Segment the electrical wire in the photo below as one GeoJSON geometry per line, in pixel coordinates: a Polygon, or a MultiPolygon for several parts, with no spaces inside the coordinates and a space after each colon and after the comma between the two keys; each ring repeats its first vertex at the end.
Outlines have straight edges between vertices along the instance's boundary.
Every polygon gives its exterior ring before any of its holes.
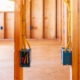
{"type": "Polygon", "coordinates": [[[65,52],[68,48],[70,52],[71,50],[71,11],[69,3],[65,0],[64,1],[64,2],[66,5],[68,9],[68,42],[64,50],[65,52]]]}
{"type": "Polygon", "coordinates": [[[28,46],[31,50],[31,48],[30,45],[27,39],[26,40],[25,32],[26,20],[26,12],[29,4],[31,0],[28,0],[27,5],[26,3],[26,7],[23,3],[22,8],[23,6],[22,10],[22,14],[23,12],[22,17],[22,33],[23,45],[24,47],[22,48],[26,49],[26,42],[28,46]]]}

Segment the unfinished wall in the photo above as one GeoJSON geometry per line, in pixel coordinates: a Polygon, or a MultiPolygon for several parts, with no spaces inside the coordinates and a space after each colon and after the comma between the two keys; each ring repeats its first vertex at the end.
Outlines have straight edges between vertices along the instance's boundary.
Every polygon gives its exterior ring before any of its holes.
{"type": "Polygon", "coordinates": [[[11,39],[15,38],[14,37],[14,13],[12,12],[8,12],[6,13],[5,14],[5,29],[4,38],[11,39]]]}
{"type": "MultiPolygon", "coordinates": [[[[67,42],[67,37],[68,39],[67,33],[68,21],[68,12],[66,4],[62,1],[62,45],[65,46],[66,46],[67,42]]],[[[68,1],[70,0],[66,0],[68,1]]]]}
{"type": "MultiPolygon", "coordinates": [[[[26,11],[26,37],[29,38],[30,38],[30,3],[26,11]]],[[[29,0],[26,0],[26,4],[28,1],[29,0]]]]}
{"type": "MultiPolygon", "coordinates": [[[[62,42],[65,43],[65,35],[64,33],[66,33],[67,21],[67,10],[65,6],[65,5],[62,7],[62,1],[63,0],[32,0],[28,7],[26,11],[26,36],[27,38],[36,39],[53,39],[57,38],[64,41],[62,42]],[[63,8],[63,11],[62,13],[62,9],[63,8]],[[63,21],[62,19],[63,17],[63,21]],[[63,35],[62,33],[63,32],[63,35]]],[[[12,12],[7,12],[3,13],[5,12],[2,13],[1,11],[0,15],[2,18],[1,14],[2,16],[3,14],[3,19],[1,19],[0,23],[0,24],[4,26],[4,28],[2,32],[0,29],[0,38],[13,39],[14,37],[14,13],[12,12]],[[3,20],[3,22],[1,22],[2,20],[3,20]]]]}
{"type": "Polygon", "coordinates": [[[32,0],[31,3],[31,24],[32,28],[31,33],[31,38],[33,38],[42,39],[43,37],[43,0],[32,0]]]}
{"type": "Polygon", "coordinates": [[[56,27],[57,29],[56,24],[56,15],[57,17],[56,12],[57,9],[56,4],[56,0],[44,0],[44,38],[46,38],[51,39],[56,38],[56,27]]]}
{"type": "Polygon", "coordinates": [[[56,2],[57,4],[56,0],[32,0],[30,5],[27,10],[28,14],[27,12],[27,16],[26,19],[27,17],[26,31],[27,29],[26,36],[28,38],[43,39],[43,38],[46,39],[44,38],[51,39],[56,38],[57,32],[56,31],[57,27],[56,22],[57,24],[56,19],[56,15],[57,17],[56,13],[57,9],[56,6],[56,2]],[[32,29],[30,31],[30,27],[31,25],[32,29]]]}
{"type": "Polygon", "coordinates": [[[14,12],[0,12],[0,26],[4,27],[2,28],[4,29],[0,30],[0,39],[14,39],[14,12]]]}
{"type": "Polygon", "coordinates": [[[0,39],[4,39],[4,12],[1,12],[0,15],[0,28],[2,25],[3,29],[1,30],[0,31],[0,39]]]}
{"type": "Polygon", "coordinates": [[[60,40],[62,40],[62,2],[64,1],[60,0],[57,0],[57,38],[60,40]]]}

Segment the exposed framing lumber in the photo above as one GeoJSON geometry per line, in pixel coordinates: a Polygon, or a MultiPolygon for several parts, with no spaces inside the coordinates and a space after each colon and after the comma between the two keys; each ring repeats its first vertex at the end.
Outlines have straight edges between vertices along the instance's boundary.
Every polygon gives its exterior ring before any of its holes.
{"type": "Polygon", "coordinates": [[[21,6],[22,2],[22,0],[15,0],[15,20],[14,33],[14,51],[15,49],[14,56],[14,80],[23,80],[23,70],[24,69],[20,68],[19,59],[20,61],[19,57],[20,59],[19,54],[20,49],[21,51],[22,45],[22,25],[21,27],[22,22],[22,18],[21,14],[22,16],[22,11],[20,10],[22,10],[20,6],[21,6]]]}
{"type": "Polygon", "coordinates": [[[30,32],[30,37],[32,38],[39,39],[43,39],[43,0],[32,0],[31,3],[30,7],[31,11],[30,17],[31,15],[30,20],[31,18],[30,24],[31,22],[32,30],[30,32]]]}
{"type": "Polygon", "coordinates": [[[79,14],[78,7],[79,9],[78,0],[71,0],[71,20],[72,34],[72,69],[71,73],[72,71],[71,75],[71,77],[72,75],[71,80],[80,80],[79,77],[79,54],[80,56],[79,49],[79,26],[78,22],[79,24],[78,20],[79,21],[78,19],[79,15],[78,17],[79,14]]]}
{"type": "Polygon", "coordinates": [[[62,0],[57,0],[57,38],[60,40],[62,40],[62,0]]]}
{"type": "Polygon", "coordinates": [[[0,29],[0,39],[4,39],[4,17],[4,12],[0,12],[0,26],[2,26],[3,28],[1,31],[0,29]]]}
{"type": "Polygon", "coordinates": [[[4,38],[7,39],[14,39],[14,12],[4,12],[4,38]]]}
{"type": "Polygon", "coordinates": [[[80,0],[79,0],[78,4],[79,3],[78,5],[79,9],[79,18],[78,16],[79,20],[79,80],[80,80],[80,0]]]}
{"type": "MultiPolygon", "coordinates": [[[[57,16],[56,18],[57,10],[57,4],[56,6],[57,2],[56,0],[44,0],[44,5],[43,3],[44,12],[43,10],[44,16],[43,15],[44,19],[43,17],[44,23],[43,22],[44,27],[43,30],[44,34],[43,32],[44,38],[48,39],[46,38],[51,39],[55,39],[57,36],[57,29],[56,31],[57,24],[56,26],[57,22],[56,23],[57,19],[57,16]]],[[[58,26],[58,28],[59,28],[59,27],[58,26]]]]}
{"type": "MultiPolygon", "coordinates": [[[[65,46],[67,45],[68,39],[67,41],[68,36],[67,38],[67,33],[68,21],[68,13],[66,12],[68,12],[66,4],[65,5],[64,0],[62,0],[62,16],[63,14],[62,19],[62,45],[65,46]]],[[[67,1],[68,1],[69,0],[67,0],[67,1]]]]}
{"type": "MultiPolygon", "coordinates": [[[[30,20],[30,3],[26,11],[26,37],[29,38],[30,38],[30,25],[31,27],[30,20]]],[[[29,0],[26,0],[26,4],[28,1],[29,0]]]]}
{"type": "MultiPolygon", "coordinates": [[[[72,76],[71,80],[80,80],[79,77],[80,76],[79,72],[79,68],[80,64],[79,65],[80,59],[79,58],[80,52],[79,54],[80,50],[79,52],[79,46],[80,44],[79,43],[80,35],[78,35],[79,33],[79,28],[80,30],[78,22],[79,24],[78,20],[79,22],[79,20],[78,16],[79,18],[78,14],[79,16],[79,12],[78,8],[79,8],[78,4],[78,0],[71,0],[71,13],[72,11],[71,16],[72,14],[71,18],[72,16],[71,20],[72,34],[72,75],[70,76],[72,76]]],[[[14,61],[14,80],[23,80],[23,69],[20,68],[19,63],[19,51],[21,50],[22,46],[22,34],[21,36],[22,29],[20,23],[21,25],[21,10],[20,6],[21,4],[21,0],[15,0],[15,40],[14,38],[15,46],[14,61]]]]}

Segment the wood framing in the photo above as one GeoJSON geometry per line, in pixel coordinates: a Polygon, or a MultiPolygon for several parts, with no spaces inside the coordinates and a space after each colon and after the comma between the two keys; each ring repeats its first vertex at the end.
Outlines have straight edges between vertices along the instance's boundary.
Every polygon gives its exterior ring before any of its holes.
{"type": "MultiPolygon", "coordinates": [[[[67,7],[65,3],[64,2],[63,0],[62,3],[62,45],[65,46],[66,46],[68,41],[67,40],[67,32],[68,22],[68,18],[67,7]]],[[[67,0],[67,1],[68,1],[69,0],[67,0]]]]}
{"type": "Polygon", "coordinates": [[[31,33],[31,38],[42,39],[43,39],[43,0],[32,0],[31,3],[31,24],[32,28],[31,33]]]}
{"type": "MultiPolygon", "coordinates": [[[[79,59],[80,55],[80,41],[79,43],[80,39],[79,37],[80,37],[79,33],[80,34],[79,20],[80,16],[80,10],[79,3],[80,1],[78,0],[71,0],[71,21],[72,35],[72,61],[71,72],[71,76],[70,74],[71,78],[69,79],[74,80],[80,80],[80,63],[79,65],[80,61],[80,57],[79,59]]],[[[15,44],[14,49],[15,49],[14,56],[14,80],[23,80],[23,70],[24,69],[20,68],[19,61],[19,51],[21,50],[22,46],[22,34],[21,36],[22,32],[22,25],[21,27],[22,21],[21,22],[22,17],[21,15],[22,15],[21,7],[20,7],[22,3],[21,1],[23,0],[15,0],[15,29],[14,42],[14,46],[15,44]]],[[[36,10],[35,7],[34,5],[34,8],[32,4],[33,9],[34,10],[32,11],[37,10],[34,12],[33,16],[32,14],[32,21],[35,23],[32,23],[33,28],[36,29],[36,27],[41,26],[39,27],[41,27],[43,23],[42,23],[39,25],[39,23],[37,23],[38,25],[35,25],[35,24],[38,20],[37,21],[38,17],[37,19],[35,13],[36,11],[40,10],[38,9],[36,10]],[[36,19],[36,22],[35,20],[36,19]]],[[[42,3],[42,0],[41,1],[41,3],[40,0],[39,1],[40,2],[37,2],[35,1],[37,0],[32,1],[35,3],[32,3],[36,5],[36,3],[38,3],[39,5],[38,7],[42,8],[41,9],[41,11],[43,10],[42,7],[40,7],[40,5],[39,3],[43,4],[42,3]]],[[[42,20],[42,16],[40,13],[40,16],[38,16],[41,21],[40,22],[44,21],[42,20]]],[[[33,34],[32,38],[34,37],[35,39],[37,35],[38,37],[37,33],[35,37],[33,34]]],[[[37,14],[39,15],[38,12],[37,14]]],[[[41,37],[42,39],[42,36],[41,37]]]]}
{"type": "Polygon", "coordinates": [[[56,16],[57,7],[56,9],[57,5],[56,6],[57,2],[56,0],[44,0],[44,38],[46,38],[51,39],[56,38],[57,34],[56,35],[57,31],[56,33],[56,27],[57,27],[56,25],[57,21],[56,23],[57,14],[56,16]]]}
{"type": "Polygon", "coordinates": [[[79,69],[79,65],[80,59],[79,58],[80,56],[79,49],[80,51],[79,44],[80,39],[79,36],[80,38],[79,33],[80,35],[79,28],[80,30],[79,23],[79,5],[77,4],[79,4],[78,0],[71,0],[71,20],[72,34],[72,65],[71,69],[72,68],[70,77],[71,76],[72,76],[71,79],[72,80],[80,80],[79,74],[80,76],[79,72],[80,73],[79,69]]]}
{"type": "MultiPolygon", "coordinates": [[[[30,3],[26,11],[26,37],[29,38],[30,38],[30,24],[31,26],[30,21],[30,3]]],[[[26,0],[26,4],[28,1],[29,0],[26,0]]]]}
{"type": "Polygon", "coordinates": [[[4,38],[7,39],[14,39],[14,12],[4,12],[4,24],[5,22],[4,28],[5,26],[4,31],[4,38]]]}
{"type": "Polygon", "coordinates": [[[79,23],[79,80],[80,80],[80,0],[78,0],[79,5],[78,3],[79,11],[79,17],[78,15],[79,23]]]}
{"type": "Polygon", "coordinates": [[[62,40],[62,0],[57,0],[57,38],[60,40],[62,40]]]}
{"type": "Polygon", "coordinates": [[[22,25],[21,27],[22,23],[22,9],[21,8],[22,0],[15,0],[15,19],[14,17],[15,23],[14,21],[15,25],[14,23],[15,26],[14,31],[14,51],[15,49],[14,54],[14,80],[23,80],[23,70],[24,69],[20,68],[20,63],[19,65],[20,61],[19,63],[20,59],[19,52],[22,48],[22,25]]]}
{"type": "Polygon", "coordinates": [[[2,26],[3,28],[1,31],[0,29],[0,39],[4,39],[4,17],[4,12],[0,12],[0,26],[2,26]]]}

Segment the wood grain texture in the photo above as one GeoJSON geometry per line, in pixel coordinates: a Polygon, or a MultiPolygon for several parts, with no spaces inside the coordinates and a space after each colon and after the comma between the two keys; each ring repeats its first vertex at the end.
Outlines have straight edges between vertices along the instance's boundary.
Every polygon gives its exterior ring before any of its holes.
{"type": "Polygon", "coordinates": [[[71,20],[72,34],[72,76],[71,74],[72,78],[71,80],[79,80],[79,54],[80,56],[79,49],[80,51],[79,44],[79,28],[80,30],[79,26],[80,27],[78,23],[79,22],[78,18],[79,20],[79,13],[78,8],[79,10],[78,0],[71,0],[71,20]]]}
{"type": "MultiPolygon", "coordinates": [[[[24,69],[23,76],[24,74],[23,79],[24,80],[71,80],[69,79],[70,75],[69,71],[70,67],[68,66],[62,66],[61,62],[61,58],[60,54],[61,50],[61,42],[57,40],[29,40],[29,43],[30,41],[32,51],[31,52],[31,67],[29,68],[24,68],[23,71],[24,69]]],[[[13,63],[14,59],[14,42],[9,40],[2,40],[4,41],[0,41],[0,80],[15,80],[13,79],[14,77],[14,61],[13,63]]],[[[18,58],[17,56],[17,58],[16,61],[18,58]]],[[[18,70],[17,71],[18,73],[18,70]]]]}
{"type": "Polygon", "coordinates": [[[31,38],[42,39],[43,37],[43,0],[32,0],[31,3],[31,24],[32,28],[31,33],[31,38]]]}
{"type": "Polygon", "coordinates": [[[60,40],[62,40],[62,1],[64,0],[57,0],[57,38],[60,40]]]}
{"type": "Polygon", "coordinates": [[[24,69],[20,68],[19,62],[20,58],[19,56],[19,52],[22,48],[22,0],[15,0],[15,11],[14,15],[15,13],[14,18],[15,16],[14,21],[15,19],[14,23],[15,27],[14,25],[14,80],[23,80],[23,70],[24,69]]]}
{"type": "Polygon", "coordinates": [[[4,17],[4,12],[0,12],[0,26],[2,26],[3,28],[1,31],[0,29],[0,39],[4,39],[4,17]]]}
{"type": "Polygon", "coordinates": [[[9,39],[14,39],[14,12],[5,12],[5,29],[4,38],[9,39]]]}
{"type": "Polygon", "coordinates": [[[79,14],[78,18],[79,22],[79,80],[80,80],[80,0],[78,0],[79,2],[78,6],[79,8],[79,14]]]}
{"type": "Polygon", "coordinates": [[[56,8],[57,10],[56,6],[57,2],[56,0],[44,0],[44,38],[52,39],[57,37],[55,36],[57,35],[56,32],[56,19],[57,15],[56,14],[56,8]]]}
{"type": "Polygon", "coordinates": [[[62,22],[62,42],[63,46],[66,46],[68,41],[67,40],[68,36],[67,38],[67,33],[68,21],[68,20],[67,7],[65,3],[62,1],[62,9],[63,7],[62,13],[63,11],[62,16],[63,14],[62,19],[63,17],[62,22]]]}
{"type": "Polygon", "coordinates": [[[63,7],[63,0],[62,2],[62,46],[64,46],[64,39],[63,32],[64,34],[63,29],[64,20],[63,15],[64,15],[63,10],[64,10],[63,7]]]}
{"type": "MultiPolygon", "coordinates": [[[[26,11],[26,37],[29,38],[30,38],[30,24],[31,26],[30,21],[30,3],[26,11]]],[[[26,4],[28,1],[29,0],[26,0],[26,4]]]]}

